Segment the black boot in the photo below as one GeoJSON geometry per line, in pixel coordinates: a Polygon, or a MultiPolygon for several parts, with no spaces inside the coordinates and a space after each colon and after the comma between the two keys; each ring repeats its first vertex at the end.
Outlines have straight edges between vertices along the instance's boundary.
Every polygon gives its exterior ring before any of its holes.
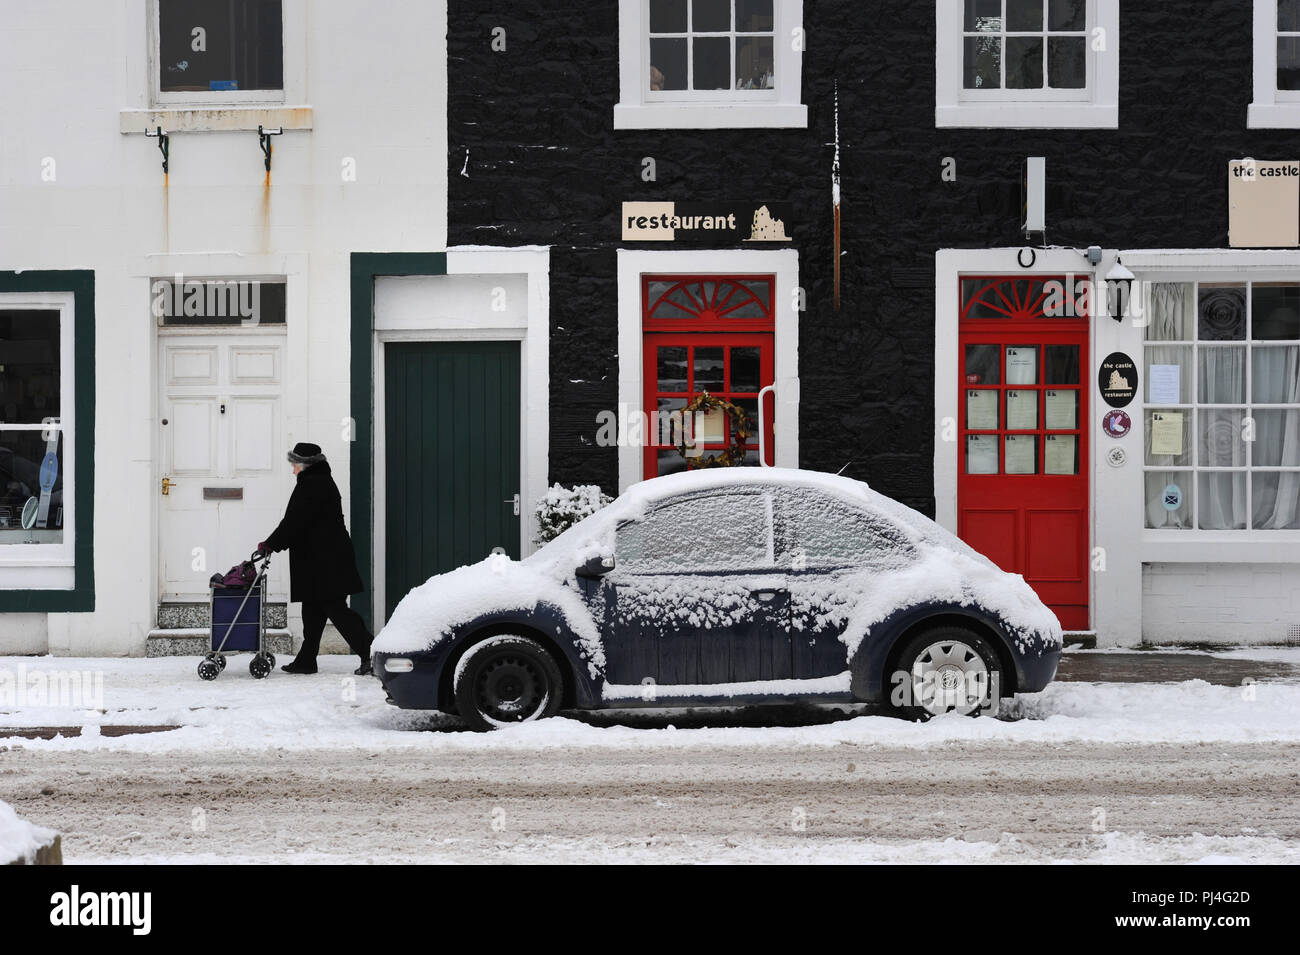
{"type": "Polygon", "coordinates": [[[354,675],[362,676],[373,675],[373,668],[370,659],[362,657],[361,665],[354,671],[354,675]]]}
{"type": "Polygon", "coordinates": [[[317,666],[314,661],[306,662],[295,659],[281,667],[284,672],[295,674],[313,674],[317,673],[317,666]]]}

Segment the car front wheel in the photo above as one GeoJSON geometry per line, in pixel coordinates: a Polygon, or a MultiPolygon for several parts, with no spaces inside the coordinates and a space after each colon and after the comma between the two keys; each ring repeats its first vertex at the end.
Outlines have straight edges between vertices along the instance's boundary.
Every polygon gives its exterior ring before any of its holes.
{"type": "Polygon", "coordinates": [[[563,685],[559,667],[549,653],[535,640],[515,635],[502,635],[489,638],[469,648],[456,667],[453,685],[457,711],[470,727],[481,731],[552,716],[559,711],[563,685]]]}
{"type": "Polygon", "coordinates": [[[985,638],[959,627],[941,627],[917,635],[909,639],[899,655],[887,688],[891,706],[905,716],[923,720],[948,712],[977,716],[997,714],[1003,677],[1001,664],[996,653],[985,638]]]}

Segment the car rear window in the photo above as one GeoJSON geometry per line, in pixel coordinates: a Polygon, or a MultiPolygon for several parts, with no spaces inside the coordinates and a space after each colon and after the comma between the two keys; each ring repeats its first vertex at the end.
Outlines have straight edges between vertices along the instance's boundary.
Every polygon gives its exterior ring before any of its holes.
{"type": "Polygon", "coordinates": [[[794,570],[843,567],[855,567],[885,570],[902,566],[916,559],[916,551],[905,529],[878,515],[817,491],[786,487],[777,491],[774,534],[776,555],[780,566],[794,570]]]}

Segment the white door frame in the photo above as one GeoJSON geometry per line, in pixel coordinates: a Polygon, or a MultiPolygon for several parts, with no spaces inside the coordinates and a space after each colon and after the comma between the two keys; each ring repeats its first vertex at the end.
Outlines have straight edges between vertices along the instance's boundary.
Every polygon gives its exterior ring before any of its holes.
{"type": "Polygon", "coordinates": [[[371,563],[373,568],[372,607],[374,630],[379,633],[391,608],[386,607],[386,472],[385,345],[390,342],[520,341],[520,555],[534,551],[533,511],[548,487],[549,452],[549,248],[532,246],[512,248],[449,248],[446,275],[375,276],[373,328],[374,512],[371,563]],[[420,302],[421,313],[414,317],[391,301],[403,286],[422,294],[437,291],[439,281],[449,292],[457,287],[456,304],[445,308],[438,301],[420,302]],[[513,302],[508,294],[511,284],[526,289],[524,303],[513,302]],[[464,307],[464,289],[472,284],[469,309],[464,307]],[[452,286],[459,276],[470,281],[452,286]],[[494,284],[492,279],[499,276],[504,284],[494,284]]]}
{"type": "MultiPolygon", "coordinates": [[[[786,248],[775,250],[706,250],[684,249],[661,250],[617,249],[618,297],[618,399],[620,408],[610,410],[632,412],[643,411],[643,327],[640,277],[643,273],[701,274],[775,273],[776,279],[773,297],[775,328],[774,334],[775,420],[774,425],[775,467],[797,468],[799,460],[799,398],[798,327],[799,316],[798,251],[786,248]]],[[[620,493],[643,479],[644,447],[630,444],[618,447],[618,476],[620,493]]]]}
{"type": "MultiPolygon", "coordinates": [[[[178,328],[162,327],[150,312],[153,280],[181,274],[192,278],[211,277],[250,279],[283,278],[286,283],[286,321],[281,333],[285,335],[283,399],[284,435],[292,436],[308,423],[308,387],[290,387],[290,382],[308,382],[310,259],[307,253],[280,253],[254,255],[226,252],[222,253],[160,253],[137,257],[130,268],[130,279],[125,283],[129,315],[137,315],[150,327],[149,371],[148,380],[151,391],[148,420],[150,424],[148,442],[151,475],[148,537],[149,617],[153,620],[161,597],[161,571],[158,545],[161,526],[159,485],[163,476],[160,431],[157,412],[162,381],[158,359],[161,337],[183,332],[178,328]]],[[[292,489],[292,474],[285,467],[284,496],[286,502],[292,489]]]]}
{"type": "MultiPolygon", "coordinates": [[[[941,249],[935,254],[934,377],[934,443],[933,472],[936,522],[956,535],[958,524],[958,452],[956,423],[962,413],[959,380],[960,355],[959,344],[961,296],[960,281],[963,276],[991,274],[1011,276],[1066,275],[1089,279],[1094,290],[1099,277],[1116,261],[1112,250],[1097,268],[1089,264],[1081,249],[941,249]]],[[[1081,423],[1090,441],[1088,500],[1089,555],[1093,555],[1107,528],[1099,529],[1098,486],[1112,476],[1103,472],[1113,470],[1103,460],[1108,444],[1100,425],[1104,412],[1091,375],[1101,357],[1109,353],[1115,324],[1104,312],[1104,296],[1091,295],[1087,373],[1081,385],[1089,390],[1092,421],[1081,423]]],[[[1120,564],[1129,554],[1106,552],[1108,573],[1093,572],[1091,559],[1088,572],[1089,616],[1092,630],[1115,626],[1115,609],[1122,603],[1099,591],[1100,585],[1120,581],[1126,574],[1120,564]]],[[[1140,454],[1127,467],[1141,469],[1140,454]]]]}

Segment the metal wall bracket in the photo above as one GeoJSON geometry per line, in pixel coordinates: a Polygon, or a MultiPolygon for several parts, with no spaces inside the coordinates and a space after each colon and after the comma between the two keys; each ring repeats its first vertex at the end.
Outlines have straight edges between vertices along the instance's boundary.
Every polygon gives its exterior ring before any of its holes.
{"type": "Polygon", "coordinates": [[[270,137],[283,134],[283,127],[278,127],[272,130],[268,129],[264,130],[263,126],[259,125],[258,130],[259,141],[264,157],[265,170],[269,173],[271,169],[272,153],[272,146],[270,137]]]}
{"type": "Polygon", "coordinates": [[[146,137],[159,139],[158,147],[162,155],[162,169],[165,175],[169,172],[169,145],[170,139],[169,135],[158,126],[154,132],[150,132],[146,127],[145,132],[146,137]]]}

